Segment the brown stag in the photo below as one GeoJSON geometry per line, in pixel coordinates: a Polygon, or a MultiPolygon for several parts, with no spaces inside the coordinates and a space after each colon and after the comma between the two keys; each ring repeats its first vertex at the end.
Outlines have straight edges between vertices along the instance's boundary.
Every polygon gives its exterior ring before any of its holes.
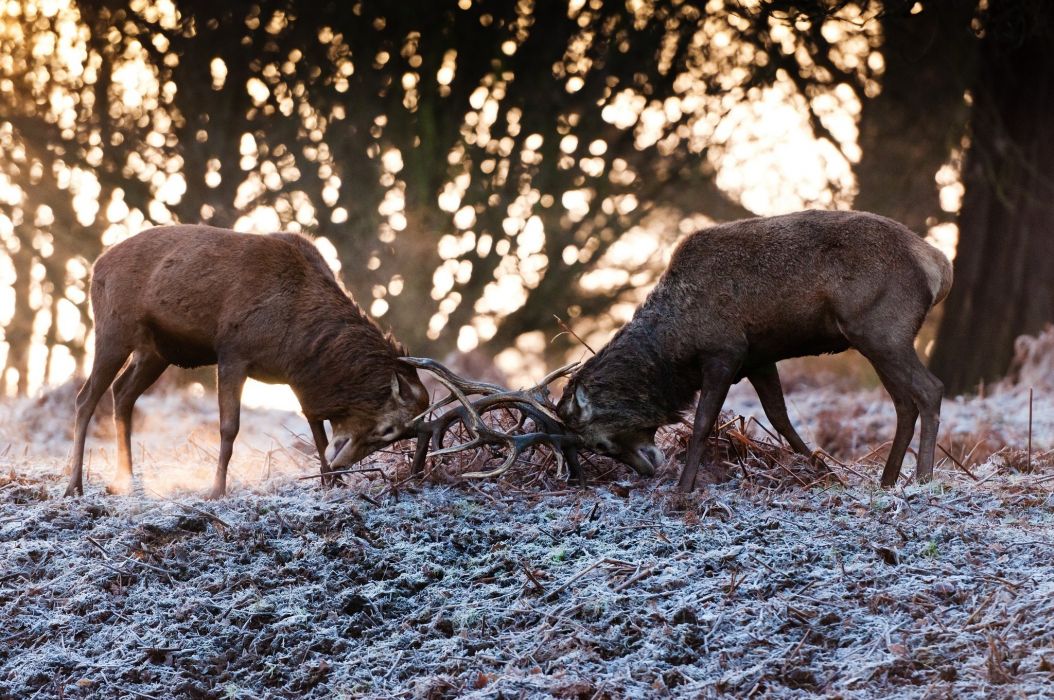
{"type": "Polygon", "coordinates": [[[654,443],[656,428],[676,421],[701,389],[680,489],[687,492],[693,489],[703,447],[731,385],[745,377],[754,385],[769,421],[798,453],[811,453],[789,421],[776,364],[780,359],[857,349],[870,361],[893,400],[897,415],[896,432],[882,477],[882,486],[891,487],[896,481],[919,414],[923,417],[916,475],[920,482],[931,479],[943,386],[925,367],[914,350],[914,339],[929,310],[950,292],[953,268],[946,257],[900,223],[876,215],[854,212],[807,211],[788,215],[739,221],[696,232],[680,243],[660,281],[626,326],[571,377],[558,404],[558,414],[588,447],[621,460],[643,475],[651,475],[664,458],[654,443]]]}
{"type": "Polygon", "coordinates": [[[294,234],[250,235],[207,226],[158,227],[130,238],[104,253],[93,265],[91,295],[95,326],[95,353],[92,371],[77,397],[72,472],[66,496],[83,493],[82,468],[86,431],[99,399],[112,383],[118,451],[117,475],[108,488],[113,493],[128,492],[132,481],[131,438],[133,404],[170,364],[186,368],[217,364],[221,440],[218,464],[211,498],[225,494],[227,467],[239,427],[240,397],[246,378],[289,385],[297,395],[320,454],[323,477],[400,438],[412,436],[412,420],[428,406],[427,394],[414,369],[399,360],[406,352],[393,338],[384,334],[343,289],[310,239],[294,234]],[[328,446],[324,420],[330,420],[334,438],[328,446]]]}

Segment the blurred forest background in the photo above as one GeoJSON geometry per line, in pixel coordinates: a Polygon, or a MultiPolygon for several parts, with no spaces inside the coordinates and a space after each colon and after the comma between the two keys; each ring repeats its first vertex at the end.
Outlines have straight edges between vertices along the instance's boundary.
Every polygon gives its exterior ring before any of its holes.
{"type": "Polygon", "coordinates": [[[151,225],[192,221],[262,233],[282,229],[311,233],[356,299],[416,353],[442,357],[454,349],[495,355],[505,369],[534,369],[576,349],[553,315],[563,318],[591,343],[600,344],[628,315],[659,274],[675,240],[709,222],[816,207],[870,210],[896,218],[955,255],[956,283],[935,337],[920,346],[951,392],[968,391],[1006,371],[1016,335],[1036,332],[1054,317],[1054,4],[1044,0],[712,0],[708,2],[472,0],[209,2],[198,0],[11,0],[0,4],[0,312],[4,393],[23,393],[77,373],[90,357],[90,318],[86,295],[90,264],[106,247],[151,225]]]}

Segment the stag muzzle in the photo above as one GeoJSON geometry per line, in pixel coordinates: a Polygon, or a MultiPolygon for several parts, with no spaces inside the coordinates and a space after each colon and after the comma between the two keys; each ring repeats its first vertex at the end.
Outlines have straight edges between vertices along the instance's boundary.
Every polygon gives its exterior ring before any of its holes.
{"type": "Polygon", "coordinates": [[[639,445],[610,456],[628,465],[636,471],[642,477],[652,477],[665,463],[665,457],[660,449],[652,443],[639,445]]]}
{"type": "Polygon", "coordinates": [[[335,437],[326,450],[326,457],[331,469],[345,468],[361,460],[376,448],[370,449],[362,442],[357,441],[353,438],[342,436],[335,437]]]}
{"type": "Polygon", "coordinates": [[[415,425],[409,425],[393,438],[384,440],[357,439],[349,436],[335,436],[327,447],[325,453],[326,458],[332,468],[345,468],[363,459],[372,453],[402,440],[416,437],[418,433],[415,425]]]}
{"type": "Polygon", "coordinates": [[[665,463],[665,456],[650,438],[614,440],[602,437],[585,440],[585,444],[593,451],[604,455],[628,465],[639,475],[643,477],[652,477],[665,463]]]}

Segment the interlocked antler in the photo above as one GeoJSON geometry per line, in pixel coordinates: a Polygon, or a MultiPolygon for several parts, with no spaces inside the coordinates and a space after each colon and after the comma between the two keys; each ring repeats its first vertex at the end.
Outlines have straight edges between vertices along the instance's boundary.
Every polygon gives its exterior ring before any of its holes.
{"type": "Polygon", "coordinates": [[[412,468],[415,475],[423,472],[426,459],[490,445],[508,445],[512,450],[501,466],[488,471],[467,472],[463,477],[484,478],[498,476],[510,469],[520,455],[529,448],[542,444],[550,445],[556,458],[560,472],[566,466],[569,476],[585,484],[577,456],[581,439],[567,430],[558,417],[549,399],[548,384],[570,373],[578,364],[572,363],[552,372],[531,388],[512,391],[497,385],[461,377],[433,359],[404,357],[403,362],[431,372],[451,393],[432,405],[426,412],[416,418],[412,428],[418,440],[412,468]],[[486,424],[481,416],[499,408],[515,409],[521,414],[517,423],[509,432],[503,432],[486,424]],[[443,448],[442,444],[447,434],[458,422],[462,423],[472,436],[468,442],[443,448]],[[430,420],[426,416],[456,400],[460,405],[430,420]],[[529,418],[534,424],[537,431],[518,434],[529,418]],[[469,395],[479,395],[478,399],[470,400],[469,395]]]}

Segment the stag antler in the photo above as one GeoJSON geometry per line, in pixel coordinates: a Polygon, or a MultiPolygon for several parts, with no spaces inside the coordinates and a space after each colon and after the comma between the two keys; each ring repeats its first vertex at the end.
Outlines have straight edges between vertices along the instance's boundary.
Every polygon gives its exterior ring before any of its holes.
{"type": "Polygon", "coordinates": [[[541,444],[548,444],[556,457],[559,471],[567,468],[569,476],[584,484],[584,478],[577,457],[581,439],[567,430],[557,416],[549,397],[548,384],[570,373],[579,363],[569,364],[550,373],[532,388],[511,391],[499,385],[462,378],[437,361],[426,358],[402,357],[401,361],[432,373],[451,393],[431,405],[429,409],[415,419],[411,431],[417,435],[418,441],[412,468],[415,475],[423,472],[426,459],[490,445],[507,445],[513,449],[502,465],[488,471],[467,472],[463,476],[474,478],[486,478],[500,475],[508,470],[525,450],[541,444]],[[487,425],[481,416],[498,408],[511,408],[520,411],[520,418],[511,430],[504,432],[487,425]],[[442,443],[449,431],[458,422],[462,423],[472,436],[468,442],[443,448],[442,443]],[[461,405],[429,420],[434,411],[456,401],[461,405]],[[514,434],[525,426],[527,419],[532,420],[538,430],[528,433],[514,434]],[[469,399],[470,394],[481,396],[473,401],[469,399]]]}

